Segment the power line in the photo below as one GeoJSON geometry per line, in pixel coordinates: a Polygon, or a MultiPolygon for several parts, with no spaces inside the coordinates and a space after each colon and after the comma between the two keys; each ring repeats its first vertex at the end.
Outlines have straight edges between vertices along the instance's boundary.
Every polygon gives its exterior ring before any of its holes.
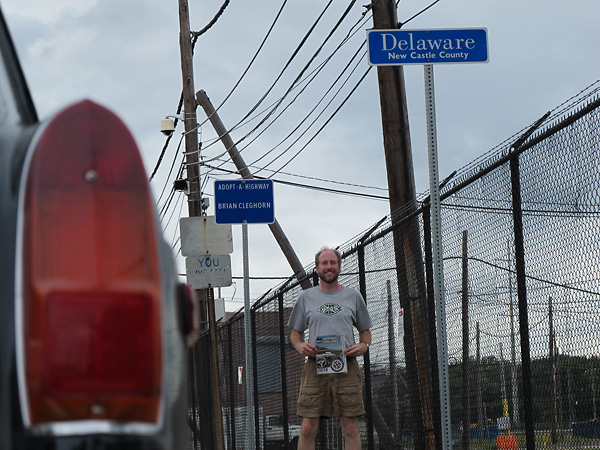
{"type": "MultiPolygon", "coordinates": [[[[287,89],[284,95],[274,102],[271,107],[266,109],[261,115],[267,114],[261,121],[262,124],[266,123],[266,119],[272,115],[275,110],[280,106],[285,99],[300,83],[304,83],[304,87],[300,93],[287,105],[284,111],[291,106],[301,94],[305,92],[307,86],[315,81],[317,76],[325,65],[330,62],[332,58],[360,29],[360,25],[363,21],[368,19],[366,12],[362,14],[361,19],[357,20],[331,54],[327,56],[323,62],[304,80],[302,78],[308,68],[315,60],[317,56],[322,50],[327,41],[333,36],[333,31],[339,27],[347,16],[355,2],[352,2],[343,12],[338,19],[333,30],[329,32],[326,39],[322,42],[317,51],[313,53],[309,62],[305,64],[290,86],[287,89]]],[[[272,176],[280,172],[296,158],[324,129],[331,121],[336,114],[355,91],[366,75],[366,72],[361,79],[354,87],[334,113],[329,116],[324,124],[315,132],[307,143],[277,170],[268,169],[268,165],[272,164],[284,154],[290,150],[298,142],[297,138],[283,153],[266,165],[257,169],[260,170],[270,170],[272,176]]],[[[330,7],[331,3],[329,1],[293,53],[275,80],[261,98],[236,126],[238,126],[252,114],[272,90],[280,79],[282,75],[290,66],[291,61],[296,58],[300,50],[306,43],[308,38],[322,19],[325,11],[330,7]]],[[[271,35],[274,25],[280,18],[282,12],[287,2],[284,1],[278,12],[276,17],[256,53],[240,78],[236,84],[219,107],[232,95],[234,90],[238,87],[241,81],[248,72],[255,61],[257,55],[262,50],[266,41],[271,35]]],[[[277,146],[284,142],[292,136],[308,118],[307,115],[277,146]]],[[[310,127],[312,127],[322,115],[326,108],[332,105],[333,98],[318,116],[312,123],[301,135],[305,135],[310,127]]],[[[311,115],[323,100],[332,87],[327,90],[311,111],[311,115]]],[[[345,71],[349,69],[350,63],[348,63],[344,69],[338,76],[334,84],[338,82],[345,71]]],[[[284,113],[282,112],[268,124],[265,130],[271,126],[284,113]]],[[[178,156],[175,156],[169,176],[171,176],[178,156]]],[[[364,39],[361,39],[361,44],[355,54],[354,59],[364,44],[364,39]]],[[[356,193],[340,191],[346,195],[356,195],[356,193]]],[[[251,133],[247,133],[240,141],[246,139],[251,133]]],[[[383,196],[370,196],[377,199],[383,199],[383,196]]],[[[172,199],[172,195],[169,200],[165,205],[168,207],[172,199]]],[[[160,160],[162,160],[166,146],[165,144],[160,160]]],[[[337,90],[336,97],[340,92],[344,85],[337,90]]],[[[351,73],[346,79],[345,84],[350,79],[351,73]]],[[[159,162],[152,176],[153,177],[158,168],[159,162]]],[[[272,152],[275,149],[271,149],[267,154],[272,152]]],[[[263,155],[257,162],[267,155],[263,155]]],[[[254,130],[261,126],[260,123],[254,130]]],[[[304,187],[298,183],[299,187],[304,187]]],[[[164,193],[165,185],[161,198],[164,193]]],[[[331,84],[325,84],[331,87],[331,84]]],[[[405,22],[412,20],[412,18],[405,22]]],[[[319,188],[321,190],[328,190],[319,188]]],[[[225,3],[222,10],[226,5],[225,3]]]]}
{"type": "MultiPolygon", "coordinates": [[[[316,190],[331,193],[353,196],[358,197],[368,198],[372,199],[379,200],[389,201],[389,197],[355,192],[329,188],[318,186],[313,186],[284,180],[272,179],[275,183],[287,185],[300,188],[316,190]]],[[[212,169],[222,171],[231,174],[238,174],[238,172],[220,168],[210,166],[206,166],[212,169]]],[[[268,179],[264,177],[255,176],[256,179],[268,179]]]]}

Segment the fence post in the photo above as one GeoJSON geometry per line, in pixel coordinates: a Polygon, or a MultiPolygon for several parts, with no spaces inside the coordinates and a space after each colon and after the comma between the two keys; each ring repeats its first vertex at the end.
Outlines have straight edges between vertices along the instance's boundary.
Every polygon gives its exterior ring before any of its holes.
{"type": "Polygon", "coordinates": [[[463,370],[462,377],[462,436],[461,449],[468,450],[470,445],[470,405],[469,401],[470,387],[469,379],[471,375],[470,372],[469,349],[469,308],[468,285],[468,231],[463,229],[462,244],[462,333],[463,360],[462,363],[463,370]]]}
{"type": "Polygon", "coordinates": [[[227,326],[228,351],[229,383],[229,397],[230,419],[229,425],[230,427],[230,434],[229,438],[233,448],[236,448],[236,429],[235,394],[236,372],[234,367],[233,348],[232,323],[228,321],[227,326]]]}
{"type": "Polygon", "coordinates": [[[524,417],[526,440],[526,449],[535,450],[535,441],[533,411],[533,397],[531,379],[531,368],[529,334],[526,287],[526,279],[522,215],[521,193],[519,163],[519,154],[516,146],[511,148],[510,162],[511,184],[513,217],[515,246],[515,258],[517,277],[517,287],[519,318],[520,326],[521,349],[523,384],[524,406],[524,417]]]}
{"type": "MultiPolygon", "coordinates": [[[[365,403],[367,419],[367,428],[368,450],[374,450],[373,418],[372,398],[371,385],[370,360],[369,351],[363,355],[364,365],[366,402],[365,403]]],[[[364,247],[361,243],[357,253],[358,257],[359,277],[359,289],[366,304],[367,303],[366,282],[364,247]]]]}
{"type": "MultiPolygon", "coordinates": [[[[434,335],[436,328],[436,320],[435,313],[436,309],[434,291],[433,265],[431,224],[430,205],[428,200],[423,206],[422,219],[423,217],[423,235],[424,247],[427,302],[428,319],[430,334],[434,335]]],[[[439,376],[437,364],[431,364],[432,387],[431,388],[433,401],[432,402],[432,410],[436,450],[443,450],[442,440],[441,418],[440,403],[439,376]]],[[[437,341],[432,335],[429,341],[430,347],[430,357],[432,361],[437,361],[438,356],[437,341]]]]}
{"type": "Polygon", "coordinates": [[[198,442],[196,426],[198,422],[196,404],[197,406],[197,390],[195,364],[196,345],[188,350],[188,409],[190,410],[191,418],[188,413],[188,425],[192,432],[193,438],[194,450],[197,450],[197,440],[198,442]]]}
{"type": "Polygon", "coordinates": [[[188,421],[191,425],[190,428],[193,434],[194,444],[194,448],[198,448],[198,441],[200,444],[199,448],[216,448],[216,438],[212,424],[214,416],[213,411],[214,406],[211,391],[204,386],[212,384],[211,375],[208,342],[209,338],[208,333],[203,333],[190,350],[192,352],[191,361],[187,362],[192,366],[190,372],[189,388],[191,392],[190,396],[192,413],[192,417],[188,417],[188,421]],[[200,409],[199,405],[208,405],[200,409]],[[202,381],[202,385],[198,384],[202,381]]]}
{"type": "Polygon", "coordinates": [[[281,378],[282,408],[282,414],[283,430],[285,443],[285,447],[287,450],[290,439],[289,438],[289,420],[287,394],[288,391],[287,386],[287,375],[285,344],[284,313],[284,297],[281,291],[278,295],[278,304],[279,332],[281,373],[282,374],[281,378]]]}
{"type": "Polygon", "coordinates": [[[396,351],[396,333],[394,329],[394,315],[393,302],[391,290],[391,280],[388,279],[386,283],[387,310],[388,328],[388,345],[391,387],[392,409],[392,418],[390,427],[392,430],[394,437],[394,446],[397,447],[397,442],[401,442],[400,436],[401,432],[399,416],[400,412],[400,407],[399,403],[397,377],[397,365],[395,353],[396,351]]]}
{"type": "Polygon", "coordinates": [[[259,410],[260,412],[260,407],[258,399],[259,392],[258,391],[258,368],[257,355],[256,322],[256,310],[253,308],[250,309],[250,322],[252,345],[252,354],[251,354],[253,370],[253,395],[254,413],[255,437],[256,450],[262,448],[260,444],[261,434],[260,419],[259,410]]]}

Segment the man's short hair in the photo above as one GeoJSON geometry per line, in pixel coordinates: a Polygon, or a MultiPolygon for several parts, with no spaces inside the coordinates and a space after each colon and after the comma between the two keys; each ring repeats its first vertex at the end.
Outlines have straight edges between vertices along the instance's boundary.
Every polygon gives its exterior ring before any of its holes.
{"type": "Polygon", "coordinates": [[[338,265],[341,269],[341,261],[342,263],[341,253],[336,249],[325,246],[326,247],[323,247],[316,253],[315,258],[315,266],[319,266],[319,260],[322,253],[326,251],[331,251],[335,253],[338,261],[338,265]]]}

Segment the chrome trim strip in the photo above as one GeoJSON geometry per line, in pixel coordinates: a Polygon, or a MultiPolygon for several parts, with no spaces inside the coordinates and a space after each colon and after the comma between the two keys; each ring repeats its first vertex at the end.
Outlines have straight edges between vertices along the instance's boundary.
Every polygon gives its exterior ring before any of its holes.
{"type": "Polygon", "coordinates": [[[92,420],[88,421],[56,422],[41,425],[37,425],[29,429],[34,435],[71,436],[94,434],[141,435],[155,435],[161,428],[156,424],[149,424],[137,422],[123,423],[111,421],[92,420]]]}
{"type": "Polygon", "coordinates": [[[27,149],[20,180],[18,195],[16,240],[15,259],[15,335],[17,374],[17,382],[23,422],[26,428],[31,425],[30,421],[29,404],[26,386],[24,352],[23,296],[22,283],[23,285],[23,270],[22,265],[24,212],[23,212],[26,188],[32,157],[41,136],[47,127],[51,119],[39,126],[34,135],[27,149]]]}

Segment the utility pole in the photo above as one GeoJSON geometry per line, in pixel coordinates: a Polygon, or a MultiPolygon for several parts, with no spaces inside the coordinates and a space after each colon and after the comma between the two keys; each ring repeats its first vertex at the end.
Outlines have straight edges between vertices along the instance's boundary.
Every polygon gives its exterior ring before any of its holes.
{"type": "MultiPolygon", "coordinates": [[[[398,283],[400,303],[404,310],[406,323],[404,343],[409,390],[409,398],[411,407],[415,442],[415,450],[435,450],[435,437],[434,426],[439,428],[440,424],[434,424],[433,417],[431,386],[439,381],[433,379],[429,340],[430,335],[428,315],[435,312],[427,310],[425,279],[418,221],[415,216],[402,230],[395,228],[393,234],[398,272],[398,283]]],[[[403,66],[378,66],[377,70],[380,96],[384,149],[386,162],[390,207],[392,213],[402,208],[416,209],[416,194],[403,66]]],[[[398,22],[395,1],[390,0],[371,1],[374,29],[398,29],[398,22]]]]}
{"type": "MultiPolygon", "coordinates": [[[[182,71],[183,101],[187,179],[189,183],[190,189],[188,200],[189,217],[197,217],[203,214],[201,186],[199,176],[199,146],[197,129],[198,125],[197,121],[193,66],[193,57],[188,0],[179,0],[180,44],[181,67],[182,71]]],[[[213,302],[208,308],[209,315],[208,320],[210,324],[211,374],[211,382],[213,397],[213,414],[216,433],[217,450],[224,450],[224,438],[218,358],[218,348],[216,344],[216,328],[214,301],[214,294],[212,289],[203,289],[197,291],[199,299],[199,309],[200,329],[204,328],[207,321],[207,302],[213,302]]]]}
{"type": "Polygon", "coordinates": [[[183,93],[183,100],[187,179],[190,186],[190,192],[188,200],[188,208],[190,217],[202,216],[202,198],[200,190],[198,156],[199,148],[198,135],[196,131],[198,126],[197,122],[194,83],[193,65],[190,24],[189,21],[189,10],[187,0],[179,0],[180,40],[180,47],[183,93]]]}

